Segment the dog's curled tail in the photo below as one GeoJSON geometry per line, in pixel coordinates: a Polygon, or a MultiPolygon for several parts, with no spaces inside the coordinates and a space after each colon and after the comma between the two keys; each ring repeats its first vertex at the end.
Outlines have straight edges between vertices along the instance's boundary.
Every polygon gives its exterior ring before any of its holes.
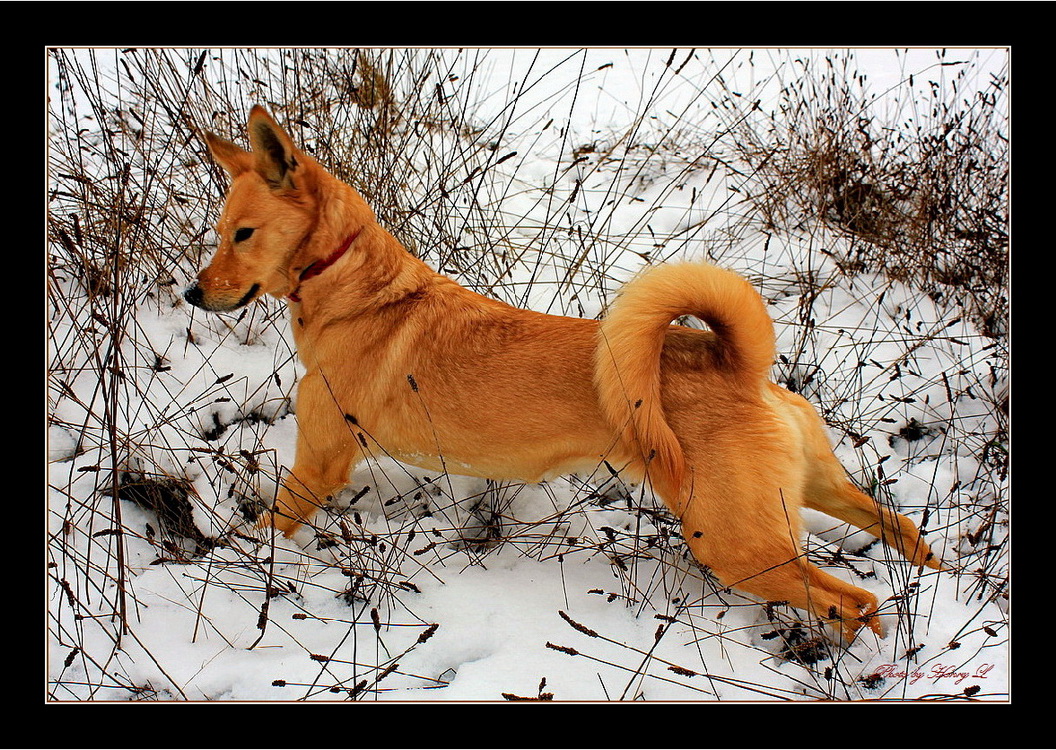
{"type": "Polygon", "coordinates": [[[774,327],[760,295],[739,275],[710,265],[695,263],[667,264],[650,268],[625,286],[602,322],[595,354],[594,372],[601,408],[606,418],[644,463],[650,480],[663,495],[666,489],[676,495],[681,491],[686,466],[682,449],[664,415],[661,398],[661,354],[671,321],[688,314],[703,320],[715,335],[710,346],[713,355],[710,366],[723,376],[751,387],[766,377],[775,357],[774,327]]]}

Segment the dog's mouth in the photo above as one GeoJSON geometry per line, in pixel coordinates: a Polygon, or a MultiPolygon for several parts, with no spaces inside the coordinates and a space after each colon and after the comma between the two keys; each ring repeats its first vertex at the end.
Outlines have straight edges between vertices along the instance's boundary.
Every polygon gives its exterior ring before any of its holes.
{"type": "Polygon", "coordinates": [[[204,310],[215,312],[225,312],[235,310],[244,306],[254,299],[260,290],[260,285],[255,283],[241,299],[230,305],[207,302],[202,287],[196,283],[185,291],[183,296],[187,302],[194,306],[204,310]]]}
{"type": "Polygon", "coordinates": [[[260,289],[260,285],[255,283],[246,294],[236,304],[232,309],[236,309],[242,307],[247,304],[253,299],[255,298],[260,289]]]}

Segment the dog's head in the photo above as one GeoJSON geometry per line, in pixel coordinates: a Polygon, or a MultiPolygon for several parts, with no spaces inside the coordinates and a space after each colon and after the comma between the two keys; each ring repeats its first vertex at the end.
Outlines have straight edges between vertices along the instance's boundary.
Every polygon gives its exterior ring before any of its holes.
{"type": "Polygon", "coordinates": [[[234,310],[265,294],[281,297],[290,294],[298,286],[300,274],[325,251],[331,233],[343,231],[342,227],[328,227],[319,201],[329,183],[337,181],[313,160],[295,147],[290,137],[262,107],[254,106],[250,113],[248,124],[250,152],[209,132],[205,137],[210,153],[232,179],[217,227],[219,247],[210,264],[198,274],[198,280],[184,294],[186,300],[197,307],[213,311],[234,310]]]}

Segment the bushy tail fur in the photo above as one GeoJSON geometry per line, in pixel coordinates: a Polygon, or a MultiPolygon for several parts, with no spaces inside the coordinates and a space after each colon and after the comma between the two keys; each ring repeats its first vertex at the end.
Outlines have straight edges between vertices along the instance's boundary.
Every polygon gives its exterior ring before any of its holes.
{"type": "Polygon", "coordinates": [[[603,413],[643,461],[650,480],[662,494],[665,488],[677,494],[681,489],[685,471],[685,461],[680,444],[664,416],[661,398],[661,353],[670,324],[679,317],[690,314],[704,321],[717,337],[711,345],[713,365],[723,375],[751,386],[767,376],[775,355],[774,327],[760,295],[739,275],[707,264],[665,264],[648,270],[625,286],[600,327],[600,336],[595,355],[595,380],[603,413]]]}

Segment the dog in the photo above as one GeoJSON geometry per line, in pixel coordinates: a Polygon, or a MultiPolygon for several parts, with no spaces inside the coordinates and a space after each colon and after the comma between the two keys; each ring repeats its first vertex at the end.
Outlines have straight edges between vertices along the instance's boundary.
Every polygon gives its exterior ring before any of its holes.
{"type": "Polygon", "coordinates": [[[537,482],[576,472],[593,473],[606,462],[630,482],[647,482],[679,521],[692,554],[726,586],[809,611],[852,641],[864,624],[882,636],[876,597],[809,564],[801,546],[800,508],[815,509],[877,536],[917,566],[942,567],[911,520],[881,505],[855,487],[831,450],[822,420],[804,398],[769,382],[775,351],[774,327],[761,297],[743,277],[711,265],[684,263],[654,266],[626,284],[602,321],[558,316],[517,308],[466,289],[411,254],[381,225],[361,195],[301,150],[263,107],[255,105],[248,117],[249,151],[207,132],[204,136],[211,156],[231,177],[217,229],[218,251],[183,295],[190,304],[208,311],[234,311],[265,295],[287,299],[296,346],[305,369],[296,396],[298,435],[294,465],[281,481],[274,504],[259,522],[289,536],[350,480],[351,469],[366,455],[387,455],[420,468],[486,478],[537,482]],[[708,331],[673,324],[687,314],[705,321],[708,331]]]}

